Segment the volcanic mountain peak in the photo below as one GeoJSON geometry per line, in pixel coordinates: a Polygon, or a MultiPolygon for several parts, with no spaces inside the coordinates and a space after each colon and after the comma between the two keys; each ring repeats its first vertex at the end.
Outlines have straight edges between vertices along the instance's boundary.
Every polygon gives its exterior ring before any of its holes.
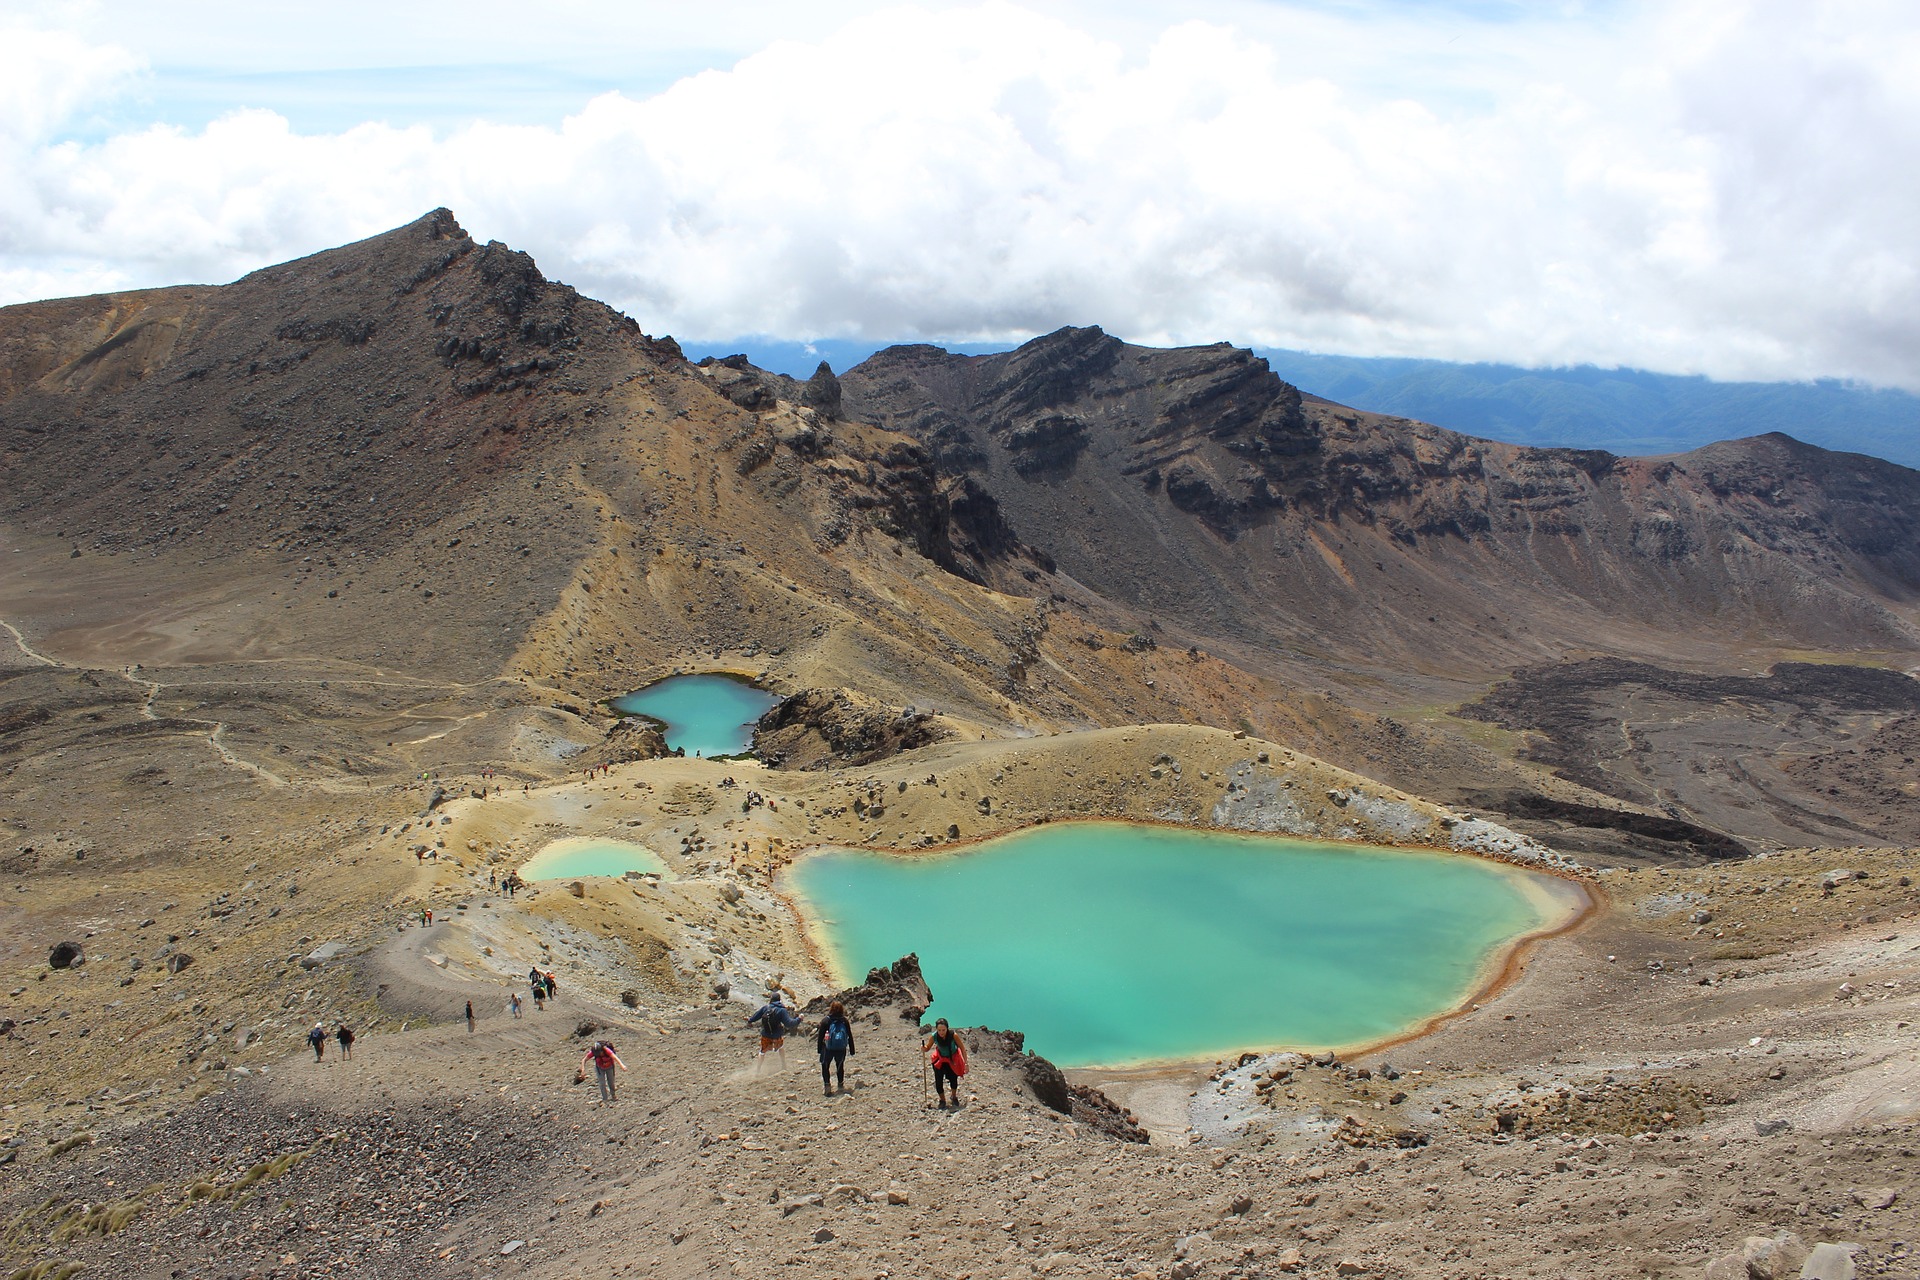
{"type": "Polygon", "coordinates": [[[1828,453],[1779,436],[1729,442],[1670,459],[1621,459],[1602,451],[1513,447],[1305,397],[1251,352],[1223,345],[1162,350],[1130,346],[1094,329],[1064,329],[997,356],[963,357],[920,346],[885,351],[842,376],[847,412],[923,438],[946,466],[964,468],[997,498],[1021,536],[1052,553],[1066,572],[1127,605],[1210,619],[1209,628],[1270,647],[1343,631],[1348,655],[1376,653],[1396,664],[1441,650],[1483,670],[1531,660],[1519,626],[1566,640],[1610,632],[1695,633],[1702,619],[1750,618],[1763,634],[1815,644],[1916,646],[1920,633],[1899,609],[1920,594],[1920,537],[1903,514],[1920,501],[1920,474],[1873,458],[1828,453]]]}

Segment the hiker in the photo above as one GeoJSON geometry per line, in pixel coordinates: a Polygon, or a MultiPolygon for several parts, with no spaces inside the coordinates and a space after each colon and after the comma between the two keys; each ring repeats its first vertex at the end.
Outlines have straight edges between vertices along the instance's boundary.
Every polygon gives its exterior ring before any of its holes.
{"type": "Polygon", "coordinates": [[[493,870],[489,870],[488,881],[490,891],[496,889],[496,874],[493,870]]]}
{"type": "Polygon", "coordinates": [[[322,1061],[327,1034],[323,1024],[317,1022],[306,1037],[315,1054],[316,1063],[322,1061]]]}
{"type": "Polygon", "coordinates": [[[601,1103],[610,1103],[616,1100],[615,1089],[615,1070],[627,1070],[626,1064],[616,1055],[612,1043],[605,1041],[596,1041],[583,1058],[582,1067],[591,1062],[595,1070],[601,1103]]]}
{"type": "Polygon", "coordinates": [[[550,1001],[556,999],[557,993],[557,984],[554,973],[548,970],[544,975],[547,997],[550,1001]]]}
{"type": "Polygon", "coordinates": [[[469,1034],[473,1034],[475,1029],[475,1014],[471,1000],[465,1001],[465,1019],[468,1026],[469,1034]]]}
{"type": "Polygon", "coordinates": [[[770,994],[767,1002],[746,1021],[749,1026],[759,1023],[761,1028],[759,1057],[755,1060],[757,1067],[769,1052],[778,1054],[784,1068],[784,1039],[788,1031],[798,1024],[798,1019],[784,1006],[781,992],[775,988],[770,994]]]}
{"type": "Polygon", "coordinates": [[[958,1080],[968,1071],[965,1044],[951,1029],[946,1018],[936,1020],[933,1032],[923,1043],[922,1049],[931,1062],[939,1109],[949,1109],[948,1093],[951,1092],[951,1104],[954,1109],[959,1107],[958,1080]]]}
{"type": "Polygon", "coordinates": [[[355,1039],[355,1033],[343,1022],[337,1025],[335,1036],[339,1046],[342,1060],[350,1060],[352,1047],[355,1039]]]}
{"type": "Polygon", "coordinates": [[[522,1002],[517,992],[510,992],[508,1006],[512,1016],[515,1020],[522,1018],[522,1002]]]}
{"type": "Polygon", "coordinates": [[[843,1004],[836,1000],[831,1003],[826,1017],[820,1025],[816,1035],[816,1041],[825,1096],[833,1096],[835,1081],[829,1081],[829,1067],[833,1069],[840,1092],[845,1092],[844,1074],[846,1057],[856,1051],[850,1022],[843,1004]]]}

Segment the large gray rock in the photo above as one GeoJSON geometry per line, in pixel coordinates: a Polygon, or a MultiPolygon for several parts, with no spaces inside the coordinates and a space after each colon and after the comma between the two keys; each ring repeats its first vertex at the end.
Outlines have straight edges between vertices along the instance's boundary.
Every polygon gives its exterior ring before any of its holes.
{"type": "Polygon", "coordinates": [[[1807,1260],[1808,1248],[1795,1234],[1782,1232],[1772,1238],[1750,1237],[1746,1240],[1743,1250],[1748,1280],[1794,1280],[1807,1260]]]}
{"type": "Polygon", "coordinates": [[[1855,1280],[1856,1272],[1852,1256],[1861,1246],[1851,1243],[1823,1243],[1814,1245],[1799,1274],[1801,1280],[1855,1280]]]}
{"type": "Polygon", "coordinates": [[[315,969],[336,958],[345,952],[346,948],[345,944],[338,942],[329,942],[320,945],[300,960],[300,968],[308,970],[315,969]]]}
{"type": "Polygon", "coordinates": [[[1791,1280],[1800,1275],[1809,1255],[1808,1249],[1795,1234],[1782,1232],[1774,1237],[1748,1237],[1739,1251],[1727,1254],[1708,1263],[1703,1280],[1791,1280]]]}

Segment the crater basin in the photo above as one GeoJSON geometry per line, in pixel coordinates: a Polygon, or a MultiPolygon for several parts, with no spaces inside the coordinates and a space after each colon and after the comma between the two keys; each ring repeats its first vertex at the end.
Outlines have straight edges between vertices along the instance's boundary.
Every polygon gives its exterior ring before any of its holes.
{"type": "Polygon", "coordinates": [[[659,855],[642,845],[610,838],[574,837],[550,842],[518,869],[521,879],[539,881],[601,876],[622,876],[630,870],[659,875],[666,875],[666,867],[659,855]]]}
{"type": "Polygon", "coordinates": [[[746,753],[751,744],[753,726],[762,714],[778,702],[779,698],[740,679],[718,674],[695,674],[670,677],[632,693],[612,698],[609,704],[618,713],[643,716],[662,724],[669,749],[684,749],[687,755],[708,757],[746,753]]]}
{"type": "Polygon", "coordinates": [[[787,887],[836,981],[855,983],[871,968],[916,951],[936,1001],[931,1012],[960,1026],[983,1024],[1027,1032],[1029,1047],[1063,1066],[1118,1066],[1209,1058],[1246,1050],[1353,1048],[1419,1033],[1496,982],[1521,941],[1576,920],[1588,901],[1575,883],[1468,856],[1119,823],[1055,823],[947,853],[904,855],[833,848],[805,857],[788,873],[787,887]]]}

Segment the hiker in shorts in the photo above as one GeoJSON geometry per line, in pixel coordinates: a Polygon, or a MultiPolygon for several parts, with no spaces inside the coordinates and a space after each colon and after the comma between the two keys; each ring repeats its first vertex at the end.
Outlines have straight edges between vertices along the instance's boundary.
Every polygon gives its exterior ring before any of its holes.
{"type": "Polygon", "coordinates": [[[835,1080],[829,1080],[829,1069],[833,1070],[840,1093],[845,1091],[845,1063],[847,1056],[855,1052],[851,1023],[841,1002],[833,1001],[816,1034],[816,1044],[819,1056],[824,1095],[831,1097],[835,1091],[835,1080]]]}
{"type": "Polygon", "coordinates": [[[335,1036],[343,1060],[350,1060],[352,1047],[355,1039],[355,1033],[343,1022],[336,1026],[335,1036]]]}
{"type": "Polygon", "coordinates": [[[756,1061],[756,1066],[763,1062],[769,1053],[778,1054],[784,1067],[784,1037],[799,1021],[783,1003],[781,991],[776,989],[771,992],[767,1003],[746,1021],[749,1026],[760,1023],[760,1057],[756,1061]]]}
{"type": "Polygon", "coordinates": [[[510,992],[508,1006],[511,1015],[516,1020],[522,1018],[522,1001],[517,992],[510,992]]]}
{"type": "Polygon", "coordinates": [[[327,1034],[323,1024],[317,1023],[307,1034],[307,1039],[315,1054],[316,1063],[322,1061],[327,1034]]]}
{"type": "Polygon", "coordinates": [[[616,1100],[615,1081],[615,1070],[627,1070],[626,1064],[617,1056],[611,1043],[606,1041],[596,1041],[583,1058],[582,1067],[590,1064],[594,1067],[601,1103],[606,1104],[616,1100]]]}
{"type": "Polygon", "coordinates": [[[958,1109],[958,1079],[967,1073],[966,1049],[963,1041],[953,1032],[945,1018],[936,1020],[933,1032],[923,1043],[923,1053],[927,1055],[932,1067],[939,1109],[949,1109],[949,1092],[952,1108],[958,1109]]]}

